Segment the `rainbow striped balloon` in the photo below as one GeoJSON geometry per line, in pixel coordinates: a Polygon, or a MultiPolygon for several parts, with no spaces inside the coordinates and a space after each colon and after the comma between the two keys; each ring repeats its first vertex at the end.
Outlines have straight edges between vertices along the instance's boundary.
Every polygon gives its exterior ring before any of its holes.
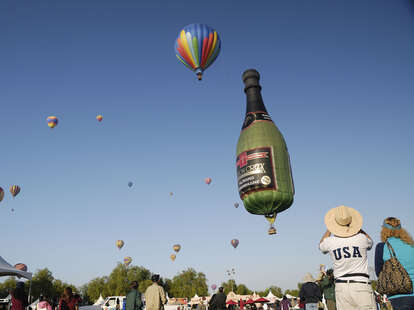
{"type": "Polygon", "coordinates": [[[190,24],[180,31],[175,43],[175,50],[177,58],[186,66],[191,70],[195,72],[199,80],[201,80],[203,72],[213,63],[219,54],[221,47],[221,41],[217,31],[205,24],[190,24]]]}
{"type": "Polygon", "coordinates": [[[124,265],[128,267],[131,263],[132,262],[132,258],[128,256],[124,258],[124,265]]]}

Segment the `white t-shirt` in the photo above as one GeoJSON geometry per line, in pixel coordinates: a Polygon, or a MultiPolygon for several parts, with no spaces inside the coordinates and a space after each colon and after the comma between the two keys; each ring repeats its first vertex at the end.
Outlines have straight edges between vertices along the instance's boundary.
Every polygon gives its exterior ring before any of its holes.
{"type": "MultiPolygon", "coordinates": [[[[335,236],[331,236],[323,240],[319,247],[321,251],[325,254],[329,252],[334,266],[334,278],[340,278],[344,275],[351,273],[358,273],[369,274],[368,270],[367,251],[371,249],[373,245],[373,242],[363,234],[358,234],[347,238],[343,238],[335,236]]],[[[368,281],[367,277],[355,276],[350,277],[344,277],[343,279],[368,281]]]]}

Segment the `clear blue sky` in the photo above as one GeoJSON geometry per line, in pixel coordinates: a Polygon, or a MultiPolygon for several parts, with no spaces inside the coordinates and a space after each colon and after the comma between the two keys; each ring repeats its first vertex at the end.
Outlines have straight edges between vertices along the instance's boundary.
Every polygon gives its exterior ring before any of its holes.
{"type": "Polygon", "coordinates": [[[330,208],[343,204],[357,208],[364,217],[364,228],[378,242],[381,222],[387,216],[400,217],[404,226],[414,234],[413,162],[414,66],[414,11],[411,1],[370,0],[327,1],[134,1],[130,0],[22,1],[2,0],[0,4],[0,113],[1,165],[0,186],[6,189],[13,183],[22,186],[21,194],[13,200],[8,192],[0,206],[2,246],[0,255],[12,263],[25,262],[31,271],[48,266],[57,278],[80,285],[97,276],[107,275],[124,256],[133,256],[133,262],[169,278],[188,266],[205,272],[210,284],[227,280],[224,270],[235,267],[236,281],[258,290],[273,284],[292,289],[307,271],[316,273],[320,263],[329,264],[329,258],[318,251],[317,245],[324,230],[323,216],[330,208]],[[265,219],[232,206],[238,199],[235,164],[236,145],[244,115],[245,105],[241,75],[248,68],[257,68],[262,75],[263,95],[268,111],[286,138],[291,156],[296,192],[294,205],[279,216],[277,222],[278,236],[268,236],[265,219]],[[219,31],[222,39],[222,53],[201,82],[175,58],[173,46],[176,36],[182,27],[193,22],[207,23],[219,31]],[[181,243],[182,249],[174,264],[169,261],[173,243],[181,243]],[[48,128],[45,120],[48,115],[56,115],[61,123],[53,130],[48,128]],[[126,240],[121,252],[114,247],[117,239],[126,240]],[[233,237],[241,241],[235,251],[229,243],[233,237]],[[210,187],[203,183],[205,176],[214,179],[210,187]],[[96,114],[103,114],[103,123],[95,121],[96,114]],[[131,189],[126,185],[130,180],[136,185],[131,189]]]}

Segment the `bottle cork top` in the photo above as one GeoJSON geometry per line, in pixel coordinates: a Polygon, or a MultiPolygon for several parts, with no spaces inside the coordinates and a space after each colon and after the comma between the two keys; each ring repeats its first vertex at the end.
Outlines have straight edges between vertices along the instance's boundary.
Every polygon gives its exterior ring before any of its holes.
{"type": "Polygon", "coordinates": [[[242,79],[245,85],[244,91],[246,92],[246,90],[252,87],[257,87],[261,89],[261,87],[259,83],[260,77],[260,75],[258,71],[254,69],[249,69],[245,71],[242,76],[242,79]]]}

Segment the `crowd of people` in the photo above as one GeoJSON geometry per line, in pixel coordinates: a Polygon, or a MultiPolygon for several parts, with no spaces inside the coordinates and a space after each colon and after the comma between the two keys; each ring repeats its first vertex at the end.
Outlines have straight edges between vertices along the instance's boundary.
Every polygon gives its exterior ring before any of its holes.
{"type": "MultiPolygon", "coordinates": [[[[325,309],[321,301],[324,296],[328,310],[378,310],[380,298],[376,300],[368,272],[367,252],[373,247],[373,240],[362,228],[362,216],[357,210],[343,205],[330,210],[325,216],[325,222],[327,229],[319,243],[320,250],[325,254],[329,253],[334,267],[324,272],[321,278],[316,281],[311,274],[307,274],[304,279],[299,294],[299,307],[308,310],[314,310],[325,309]]],[[[383,221],[381,233],[381,243],[377,244],[375,252],[375,270],[378,277],[378,286],[387,293],[389,299],[394,310],[414,310],[413,284],[414,280],[414,241],[408,232],[402,227],[399,218],[389,217],[383,221]]],[[[71,288],[67,286],[58,302],[53,302],[45,296],[41,296],[36,310],[78,310],[81,299],[79,295],[74,295],[71,288]]],[[[160,275],[152,275],[152,284],[145,291],[146,310],[162,310],[167,301],[164,289],[160,284],[160,275]]],[[[143,310],[142,296],[138,289],[138,282],[132,281],[123,310],[143,310]]],[[[199,310],[206,310],[207,306],[209,310],[224,310],[228,308],[226,303],[227,297],[221,286],[217,294],[213,295],[208,304],[203,299],[198,306],[199,310]]],[[[15,289],[11,292],[12,310],[23,310],[29,305],[23,282],[18,282],[15,289]]],[[[268,307],[278,310],[289,310],[292,305],[285,295],[282,300],[268,307]]],[[[255,310],[256,305],[246,306],[242,300],[236,306],[241,310],[248,308],[255,310]]],[[[121,307],[117,302],[117,310],[121,307]]]]}

